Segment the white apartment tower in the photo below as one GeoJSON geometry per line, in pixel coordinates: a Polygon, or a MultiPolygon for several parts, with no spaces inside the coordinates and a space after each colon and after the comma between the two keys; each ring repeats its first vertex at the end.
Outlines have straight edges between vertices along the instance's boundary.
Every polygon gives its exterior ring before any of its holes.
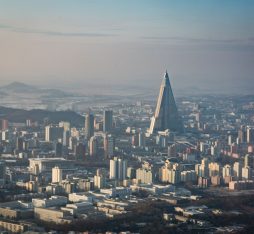
{"type": "Polygon", "coordinates": [[[126,160],[121,159],[116,157],[113,158],[115,159],[110,160],[110,179],[122,180],[126,179],[127,171],[127,164],[126,160]]]}
{"type": "Polygon", "coordinates": [[[56,166],[57,167],[52,168],[52,183],[60,183],[62,180],[62,169],[60,169],[60,168],[56,166]]]}

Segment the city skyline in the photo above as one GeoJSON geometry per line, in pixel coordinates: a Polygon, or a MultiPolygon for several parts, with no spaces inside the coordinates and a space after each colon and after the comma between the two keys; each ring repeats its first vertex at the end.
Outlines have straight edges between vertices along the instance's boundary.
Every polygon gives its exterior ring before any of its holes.
{"type": "Polygon", "coordinates": [[[64,1],[50,1],[36,2],[27,0],[23,1],[6,1],[2,0],[0,11],[0,26],[1,46],[0,64],[1,74],[0,78],[2,86],[13,81],[23,82],[46,87],[55,87],[67,89],[88,89],[95,86],[111,89],[117,86],[130,88],[134,82],[136,87],[147,90],[159,83],[158,77],[167,67],[170,74],[174,77],[173,85],[180,93],[187,89],[206,90],[223,93],[237,93],[250,92],[253,88],[253,68],[252,63],[254,56],[253,10],[254,4],[250,1],[179,1],[125,1],[64,1]]]}
{"type": "Polygon", "coordinates": [[[0,0],[0,210],[0,233],[112,233],[119,234],[150,233],[254,233],[254,95],[253,68],[254,54],[254,1],[246,0],[138,0],[40,0],[0,0]]]}

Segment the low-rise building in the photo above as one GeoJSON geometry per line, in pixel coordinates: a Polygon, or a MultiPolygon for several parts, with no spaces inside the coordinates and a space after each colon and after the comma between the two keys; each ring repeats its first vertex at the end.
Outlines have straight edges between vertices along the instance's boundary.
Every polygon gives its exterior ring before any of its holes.
{"type": "Polygon", "coordinates": [[[33,217],[33,209],[31,203],[24,203],[20,201],[14,201],[10,202],[0,203],[0,216],[11,219],[28,219],[32,217],[33,217]]]}
{"type": "Polygon", "coordinates": [[[92,211],[94,208],[93,204],[89,202],[79,202],[81,203],[67,204],[66,207],[61,207],[61,210],[66,211],[72,214],[73,215],[81,214],[92,211]]]}
{"type": "Polygon", "coordinates": [[[67,211],[54,208],[47,208],[35,207],[34,210],[34,217],[37,219],[48,222],[61,223],[70,223],[72,219],[71,213],[67,211]]]}
{"type": "Polygon", "coordinates": [[[68,196],[69,201],[72,202],[76,203],[79,202],[91,202],[89,203],[95,202],[95,201],[104,199],[106,196],[106,195],[98,193],[88,192],[82,192],[78,193],[70,193],[68,196]]]}
{"type": "Polygon", "coordinates": [[[171,185],[151,185],[143,184],[141,185],[131,185],[130,187],[132,191],[145,191],[149,193],[158,195],[169,192],[173,192],[175,190],[175,186],[171,185]]]}
{"type": "Polygon", "coordinates": [[[61,206],[66,205],[68,200],[66,197],[62,196],[52,196],[51,198],[47,199],[42,199],[36,198],[32,199],[32,203],[34,207],[46,207],[61,206]]]}
{"type": "Polygon", "coordinates": [[[14,233],[22,233],[28,230],[28,226],[27,225],[16,222],[10,221],[4,221],[0,220],[0,231],[2,230],[6,231],[11,234],[14,233]]]}
{"type": "Polygon", "coordinates": [[[117,197],[122,198],[129,197],[131,194],[131,189],[129,188],[121,187],[118,187],[114,188],[106,189],[102,189],[101,188],[100,193],[105,194],[106,194],[108,198],[115,198],[117,197]]]}
{"type": "Polygon", "coordinates": [[[98,211],[104,212],[108,218],[112,218],[116,216],[128,214],[128,210],[133,204],[129,202],[122,202],[111,200],[105,200],[101,202],[99,202],[97,203],[97,207],[98,211]]]}
{"type": "Polygon", "coordinates": [[[175,211],[180,213],[185,217],[197,217],[205,215],[208,209],[208,207],[204,205],[200,206],[191,206],[183,208],[179,207],[175,207],[175,211]]]}
{"type": "Polygon", "coordinates": [[[67,160],[63,158],[31,158],[33,159],[29,159],[29,167],[31,172],[33,172],[38,169],[38,173],[41,173],[47,171],[47,172],[51,172],[53,167],[57,166],[62,169],[70,169],[74,168],[74,162],[70,160],[67,160]]]}
{"type": "Polygon", "coordinates": [[[242,181],[233,181],[229,182],[229,190],[243,190],[254,189],[254,181],[252,180],[246,180],[242,181]]]}

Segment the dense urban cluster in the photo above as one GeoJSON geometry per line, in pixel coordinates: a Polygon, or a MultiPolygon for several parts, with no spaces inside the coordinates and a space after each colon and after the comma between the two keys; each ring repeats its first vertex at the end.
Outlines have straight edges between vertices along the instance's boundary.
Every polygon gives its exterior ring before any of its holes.
{"type": "MultiPolygon", "coordinates": [[[[35,119],[28,119],[24,122],[11,122],[1,113],[0,151],[1,155],[0,168],[0,229],[9,233],[41,233],[51,231],[51,233],[65,233],[69,231],[112,233],[159,233],[196,231],[197,232],[248,232],[251,228],[251,221],[254,216],[254,203],[252,199],[254,192],[253,172],[254,168],[254,101],[252,96],[234,97],[197,96],[178,98],[176,106],[170,85],[168,80],[163,80],[156,109],[153,102],[144,100],[105,107],[92,108],[79,115],[85,116],[83,125],[71,125],[69,121],[52,121],[48,116],[42,121],[35,119]],[[170,119],[169,124],[166,119],[170,119]]],[[[164,79],[168,79],[167,74],[164,79]]]]}

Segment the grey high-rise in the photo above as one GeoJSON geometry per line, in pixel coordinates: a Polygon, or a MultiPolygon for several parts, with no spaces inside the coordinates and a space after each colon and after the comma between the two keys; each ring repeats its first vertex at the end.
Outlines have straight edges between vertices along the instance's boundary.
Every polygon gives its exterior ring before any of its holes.
{"type": "Polygon", "coordinates": [[[113,124],[113,111],[111,110],[105,110],[103,114],[103,131],[106,132],[110,132],[112,130],[113,124]]]}
{"type": "Polygon", "coordinates": [[[154,116],[152,117],[149,132],[151,134],[155,133],[157,131],[163,131],[167,129],[174,132],[182,132],[183,130],[183,126],[181,117],[179,116],[173,93],[172,90],[169,78],[167,71],[166,72],[163,79],[163,80],[161,84],[156,108],[154,116]]]}
{"type": "Polygon", "coordinates": [[[87,115],[86,114],[85,123],[85,135],[86,139],[90,140],[89,139],[94,135],[94,115],[89,111],[87,115]]]}

